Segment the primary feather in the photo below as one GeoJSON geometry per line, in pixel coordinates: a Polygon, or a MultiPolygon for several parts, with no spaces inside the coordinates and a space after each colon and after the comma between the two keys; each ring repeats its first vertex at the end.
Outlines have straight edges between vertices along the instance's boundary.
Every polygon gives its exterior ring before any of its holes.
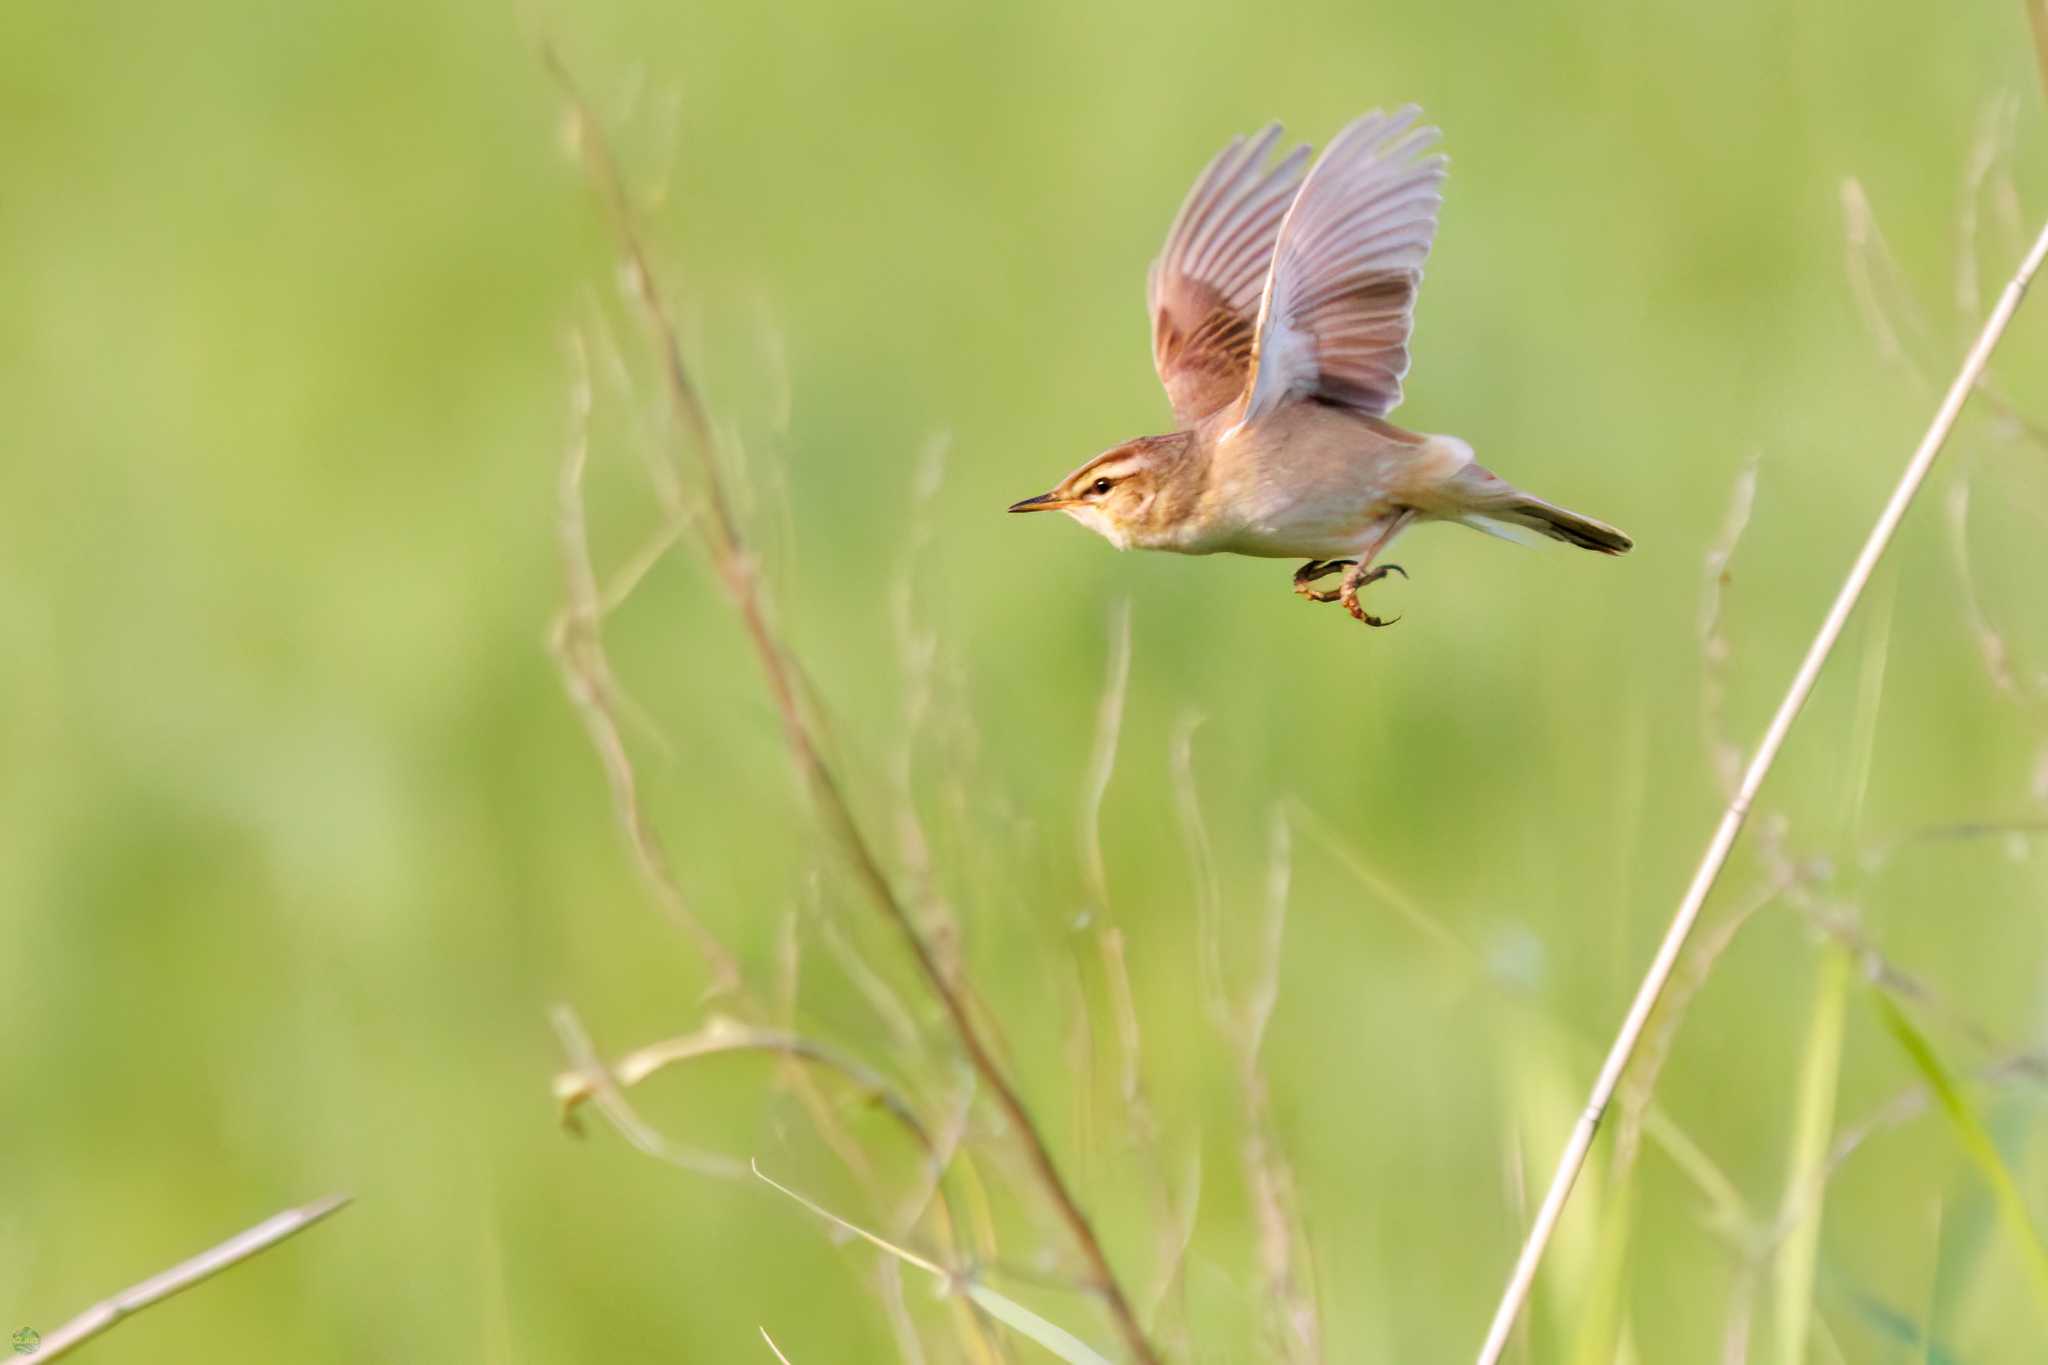
{"type": "Polygon", "coordinates": [[[1283,130],[1273,123],[1253,139],[1236,138],[1204,169],[1175,218],[1161,253],[1148,275],[1148,305],[1152,320],[1154,363],[1179,421],[1188,426],[1242,396],[1251,372],[1255,318],[1282,221],[1300,186],[1310,150],[1302,145],[1269,166],[1268,158],[1283,130]]]}
{"type": "Polygon", "coordinates": [[[1253,376],[1238,425],[1247,427],[1292,398],[1314,397],[1342,405],[1381,418],[1400,402],[1416,295],[1435,231],[1447,158],[1431,150],[1438,135],[1435,127],[1414,127],[1421,111],[1412,104],[1391,114],[1369,113],[1341,129],[1307,176],[1279,228],[1255,334],[1253,376]]]}

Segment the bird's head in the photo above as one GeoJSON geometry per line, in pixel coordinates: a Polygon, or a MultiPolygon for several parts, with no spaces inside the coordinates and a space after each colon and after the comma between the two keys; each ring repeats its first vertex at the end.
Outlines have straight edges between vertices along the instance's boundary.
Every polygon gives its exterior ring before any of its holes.
{"type": "Polygon", "coordinates": [[[1079,467],[1048,492],[1019,501],[1008,508],[1010,512],[1063,511],[1121,549],[1171,541],[1192,490],[1183,486],[1190,482],[1192,433],[1181,432],[1168,435],[1140,437],[1104,451],[1079,467]]]}

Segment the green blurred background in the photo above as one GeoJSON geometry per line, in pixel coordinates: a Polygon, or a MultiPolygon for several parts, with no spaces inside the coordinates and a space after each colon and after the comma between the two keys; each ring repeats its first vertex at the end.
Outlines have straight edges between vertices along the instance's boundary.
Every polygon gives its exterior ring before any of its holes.
{"type": "MultiPolygon", "coordinates": [[[[1942,383],[1983,305],[1957,300],[1958,216],[1987,105],[2013,102],[2021,230],[2045,202],[2036,73],[2019,4],[1079,5],[989,7],[583,5],[545,20],[618,137],[713,404],[748,463],[748,521],[878,843],[901,852],[895,771],[906,746],[937,880],[1025,1089],[1133,1283],[1157,1265],[1146,1162],[1119,1139],[1114,1048],[1075,833],[1117,603],[1132,610],[1129,713],[1102,823],[1113,914],[1127,934],[1165,1167],[1177,1192],[1201,1152],[1201,1215],[1187,1271],[1191,1360],[1260,1359],[1262,1302],[1241,1168],[1236,1066],[1196,1000],[1195,877],[1178,831],[1168,749],[1188,717],[1237,981],[1249,981],[1273,810],[1298,798],[1481,966],[1416,927],[1298,823],[1281,993],[1265,1051],[1277,1127],[1296,1168],[1333,1361],[1456,1361],[1475,1348],[1541,1183],[1719,805],[1702,726],[1702,567],[1744,462],[1761,462],[1755,515],[1727,583],[1729,730],[1754,737],[1934,401],[1880,351],[1847,286],[1841,181],[1861,176],[1925,323],[1908,348],[1942,383]],[[1000,514],[1097,449],[1167,422],[1147,351],[1141,274],[1189,180],[1224,138],[1275,117],[1318,143],[1358,110],[1416,99],[1443,128],[1454,165],[1401,421],[1463,436],[1501,473],[1637,536],[1622,562],[1428,528],[1404,540],[1383,633],[1292,598],[1283,563],[1121,556],[1073,526],[1000,514]],[[907,573],[915,628],[937,640],[930,699],[913,725],[900,615],[907,573]],[[920,503],[919,464],[944,439],[944,481],[920,503]]],[[[51,1327],[91,1301],[287,1204],[345,1189],[356,1206],[302,1239],[126,1325],[94,1348],[104,1360],[766,1360],[759,1324],[798,1362],[894,1358],[870,1263],[768,1189],[690,1177],[553,1121],[551,1003],[573,1003],[608,1054],[697,1024],[706,972],[640,893],[598,769],[543,648],[561,590],[553,532],[574,326],[644,355],[523,15],[512,5],[26,4],[0,10],[0,628],[0,1327],[51,1327]]],[[[1872,870],[1857,851],[1936,822],[2042,818],[2048,646],[2039,588],[2048,476],[2042,448],[1968,420],[1766,791],[1820,908],[1843,916],[1953,1008],[1902,1001],[1958,1073],[2044,1041],[2044,873],[2023,837],[1913,845],[1872,870]],[[2030,701],[1993,686],[1943,528],[1941,499],[1968,478],[1976,585],[2030,701]]],[[[835,923],[917,999],[804,812],[750,659],[712,580],[681,553],[612,620],[614,662],[669,748],[635,737],[651,811],[699,908],[765,987],[792,914],[806,943],[801,1020],[943,1100],[958,1083],[941,1034],[906,1058],[818,944],[835,923]]],[[[1932,1116],[1873,1137],[1828,1183],[1813,1260],[1814,1360],[2038,1361],[2048,1312],[1953,1130],[1932,1116]]],[[[1607,1136],[1543,1276],[1522,1360],[1719,1361],[1745,1264],[1661,1146],[1647,1146],[1623,1190],[1607,1136]]],[[[1766,1222],[1786,1199],[1822,950],[1809,917],[1781,901],[1735,938],[1686,1019],[1658,1088],[1664,1110],[1766,1222]]],[[[761,1063],[734,1060],[649,1084],[649,1117],[871,1214],[761,1063]]],[[[633,436],[651,405],[600,366],[591,499],[600,560],[616,564],[654,519],[633,436]]],[[[1837,1129],[1910,1088],[1916,1076],[1859,981],[1844,999],[1837,1129]]],[[[2038,1222],[2048,1218],[2039,1090],[1972,1088],[2038,1222]]],[[[1998,369],[2023,409],[2048,348],[2040,311],[2019,321],[1998,369]]],[[[1974,250],[1994,284],[2017,252],[1988,196],[1974,250]]],[[[1082,1299],[1050,1292],[1031,1301],[1107,1348],[1108,1324],[1082,1299]]],[[[1773,1359],[1779,1278],[1762,1262],[1752,1359],[1773,1359]]],[[[1006,1253],[1034,1265],[1060,1238],[1013,1206],[1006,1253]]],[[[1726,915],[1763,873],[1747,847],[1708,914],[1726,915]]],[[[901,1151],[883,1123],[852,1118],[876,1152],[901,1151]]]]}

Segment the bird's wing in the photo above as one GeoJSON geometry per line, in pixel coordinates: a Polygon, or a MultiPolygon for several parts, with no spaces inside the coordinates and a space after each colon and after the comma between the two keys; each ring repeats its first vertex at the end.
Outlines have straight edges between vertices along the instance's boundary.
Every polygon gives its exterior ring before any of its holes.
{"type": "Polygon", "coordinates": [[[1318,159],[1282,222],[1260,308],[1253,361],[1254,376],[1241,420],[1247,425],[1293,397],[1312,396],[1381,417],[1400,402],[1414,302],[1436,225],[1447,158],[1431,150],[1438,130],[1414,125],[1421,111],[1412,104],[1391,114],[1367,113],[1341,130],[1318,159]]]}
{"type": "Polygon", "coordinates": [[[1252,367],[1254,323],[1280,225],[1302,179],[1310,149],[1299,146],[1274,164],[1267,161],[1282,129],[1275,123],[1250,140],[1237,137],[1206,167],[1175,217],[1160,255],[1149,271],[1148,286],[1155,364],[1178,420],[1187,426],[1244,395],[1252,367]]]}

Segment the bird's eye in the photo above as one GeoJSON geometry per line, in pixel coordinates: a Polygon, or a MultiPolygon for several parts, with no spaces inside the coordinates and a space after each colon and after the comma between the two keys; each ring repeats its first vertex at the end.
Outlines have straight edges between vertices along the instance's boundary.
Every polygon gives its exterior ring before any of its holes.
{"type": "Polygon", "coordinates": [[[1091,489],[1097,496],[1106,494],[1112,489],[1112,481],[1104,476],[1094,481],[1091,489]]]}

